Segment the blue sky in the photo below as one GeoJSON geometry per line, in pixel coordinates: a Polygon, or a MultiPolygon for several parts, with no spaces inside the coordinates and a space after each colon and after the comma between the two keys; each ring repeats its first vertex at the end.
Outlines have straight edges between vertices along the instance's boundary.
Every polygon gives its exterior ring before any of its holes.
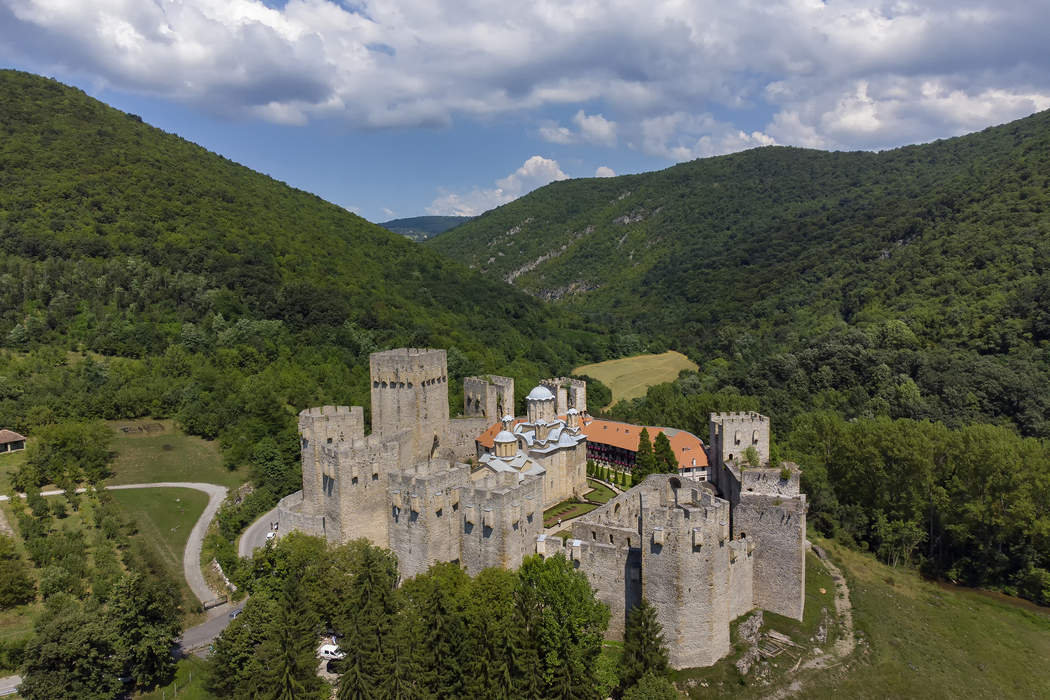
{"type": "Polygon", "coordinates": [[[837,149],[879,149],[962,134],[1050,108],[1050,55],[1043,35],[1050,22],[1050,2],[969,0],[934,1],[706,0],[536,0],[515,5],[478,0],[394,0],[353,3],[311,0],[0,0],[0,65],[53,76],[144,120],[376,221],[425,214],[477,214],[556,179],[622,174],[662,168],[677,162],[771,144],[837,149]]]}

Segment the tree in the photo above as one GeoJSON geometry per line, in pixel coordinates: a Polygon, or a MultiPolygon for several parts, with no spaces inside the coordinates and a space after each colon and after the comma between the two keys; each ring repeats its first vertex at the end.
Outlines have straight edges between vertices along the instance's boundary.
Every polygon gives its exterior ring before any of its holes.
{"type": "Polygon", "coordinates": [[[55,698],[75,698],[89,700],[110,700],[121,694],[122,684],[120,680],[121,664],[116,652],[114,636],[101,611],[86,613],[76,601],[69,596],[59,593],[48,602],[45,612],[35,625],[35,635],[26,648],[25,663],[22,669],[23,681],[18,691],[25,700],[51,700],[55,698]]]}
{"type": "Polygon", "coordinates": [[[258,650],[268,633],[270,624],[280,615],[280,604],[267,591],[253,595],[244,606],[240,615],[229,623],[214,643],[214,649],[208,660],[207,687],[214,695],[246,700],[254,697],[262,691],[264,670],[263,662],[258,650]]]}
{"type": "Polygon", "coordinates": [[[124,669],[123,675],[131,677],[139,688],[149,688],[169,682],[175,671],[175,663],[172,653],[181,632],[178,603],[173,591],[147,578],[141,572],[131,571],[118,581],[110,598],[108,621],[115,636],[115,647],[124,669]]]}
{"type": "Polygon", "coordinates": [[[407,581],[402,589],[405,599],[405,614],[411,619],[410,642],[414,651],[414,668],[420,692],[425,695],[439,697],[459,696],[463,694],[467,659],[465,655],[465,618],[464,609],[470,577],[457,565],[452,563],[434,564],[427,572],[407,581]]]}
{"type": "Polygon", "coordinates": [[[17,488],[23,489],[30,485],[41,486],[47,483],[70,483],[86,479],[94,484],[109,475],[108,466],[112,456],[110,449],[113,432],[103,421],[59,423],[42,427],[36,432],[36,440],[28,446],[25,464],[13,478],[13,482],[17,488]]]}
{"type": "Polygon", "coordinates": [[[760,467],[760,456],[754,445],[749,445],[744,452],[744,461],[748,466],[755,467],[760,467]]]}
{"type": "Polygon", "coordinates": [[[14,540],[4,535],[0,535],[0,611],[13,607],[31,602],[36,598],[35,586],[28,564],[19,554],[15,546],[14,540]]]}
{"type": "Polygon", "coordinates": [[[621,665],[621,688],[625,690],[637,684],[642,677],[650,673],[660,675],[666,674],[668,670],[668,656],[662,635],[662,628],[656,617],[656,610],[644,597],[641,603],[630,611],[625,628],[623,653],[621,665]]]}
{"type": "Polygon", "coordinates": [[[678,700],[679,694],[669,679],[665,676],[649,673],[640,679],[638,683],[626,690],[622,696],[623,700],[678,700]]]}
{"type": "Polygon", "coordinates": [[[527,645],[533,651],[524,655],[527,664],[532,653],[539,662],[542,697],[593,698],[598,684],[595,671],[610,613],[608,607],[596,599],[585,575],[579,571],[561,554],[545,559],[536,555],[525,558],[520,569],[516,600],[527,645]]]}
{"type": "Polygon", "coordinates": [[[639,444],[636,453],[635,464],[632,475],[632,484],[636,485],[640,483],[649,475],[656,471],[656,461],[653,451],[653,446],[647,428],[642,427],[639,438],[639,444]]]}
{"type": "Polygon", "coordinates": [[[656,435],[653,456],[656,464],[655,471],[662,473],[678,473],[678,461],[674,453],[674,451],[666,434],[662,431],[656,435]]]}
{"type": "Polygon", "coordinates": [[[323,682],[316,674],[317,662],[314,653],[320,630],[317,619],[306,604],[297,580],[288,580],[278,602],[277,615],[268,621],[258,651],[263,670],[263,685],[255,697],[267,700],[294,700],[316,695],[323,682]]]}
{"type": "Polygon", "coordinates": [[[396,589],[398,581],[397,561],[392,552],[368,544],[360,543],[359,555],[352,587],[334,622],[336,629],[344,635],[340,647],[346,656],[340,664],[344,671],[340,680],[339,700],[377,696],[387,682],[393,659],[393,638],[398,608],[396,589]]]}
{"type": "Polygon", "coordinates": [[[514,678],[517,674],[515,662],[522,635],[514,609],[514,592],[518,582],[516,573],[502,569],[490,568],[480,572],[470,583],[465,613],[466,620],[467,660],[465,689],[466,696],[478,698],[514,698],[514,678]]]}

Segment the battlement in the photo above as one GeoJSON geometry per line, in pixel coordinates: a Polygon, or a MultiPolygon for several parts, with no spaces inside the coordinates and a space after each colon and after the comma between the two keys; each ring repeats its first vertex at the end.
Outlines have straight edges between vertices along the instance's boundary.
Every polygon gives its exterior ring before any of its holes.
{"type": "Polygon", "coordinates": [[[726,425],[730,425],[734,423],[753,422],[770,422],[768,417],[752,411],[746,412],[731,412],[711,413],[709,419],[711,423],[716,423],[726,425]]]}
{"type": "Polygon", "coordinates": [[[299,413],[299,418],[339,417],[337,416],[350,416],[355,409],[361,410],[361,407],[339,406],[323,406],[319,407],[314,407],[305,409],[299,413]]]}

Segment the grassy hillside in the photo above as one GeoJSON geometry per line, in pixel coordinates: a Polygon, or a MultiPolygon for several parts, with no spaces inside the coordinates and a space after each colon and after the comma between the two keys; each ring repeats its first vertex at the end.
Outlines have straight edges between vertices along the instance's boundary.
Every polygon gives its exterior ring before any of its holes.
{"type": "Polygon", "coordinates": [[[473,220],[426,244],[491,275],[501,277],[530,293],[582,311],[617,333],[616,346],[630,353],[678,348],[703,364],[720,357],[730,364],[714,367],[715,384],[770,397],[780,421],[818,401],[852,415],[877,414],[934,418],[960,425],[977,420],[1011,420],[1024,434],[1050,436],[1050,361],[1050,175],[1050,111],[972,135],[878,153],[832,153],[776,146],[681,164],[659,172],[613,178],[557,182],[473,220]],[[915,401],[895,399],[902,387],[915,401]]]}
{"type": "MultiPolygon", "coordinates": [[[[172,417],[190,433],[219,440],[230,465],[251,464],[256,481],[282,493],[299,483],[294,417],[299,409],[324,403],[368,403],[367,354],[375,350],[405,345],[448,348],[451,378],[485,370],[514,375],[523,387],[585,361],[605,359],[606,341],[568,316],[322,200],[243,167],[52,80],[14,71],[0,71],[0,304],[0,425],[32,435],[33,427],[67,419],[172,417]]],[[[453,380],[451,404],[462,403],[453,380]]]]}
{"type": "MultiPolygon", "coordinates": [[[[584,375],[598,380],[610,388],[613,402],[644,396],[648,387],[676,379],[682,370],[694,370],[699,369],[696,364],[680,353],[672,351],[656,355],[644,355],[620,358],[578,367],[573,370],[573,375],[584,375]]],[[[607,407],[594,405],[590,407],[593,412],[607,407]]]]}
{"type": "Polygon", "coordinates": [[[380,223],[382,227],[418,242],[431,238],[472,219],[474,217],[464,216],[422,216],[408,218],[396,219],[380,223]]]}

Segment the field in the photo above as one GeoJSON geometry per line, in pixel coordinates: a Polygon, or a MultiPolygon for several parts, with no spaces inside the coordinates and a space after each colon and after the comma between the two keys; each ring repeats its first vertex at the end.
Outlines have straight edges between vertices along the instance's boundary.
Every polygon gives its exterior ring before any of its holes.
{"type": "MultiPolygon", "coordinates": [[[[586,375],[599,380],[611,389],[613,405],[620,400],[644,396],[649,386],[675,380],[682,370],[696,370],[698,366],[682,354],[672,350],[661,354],[637,356],[617,359],[578,367],[573,370],[573,375],[586,375]]],[[[594,409],[609,407],[590,407],[594,409]]]]}
{"type": "Polygon", "coordinates": [[[236,488],[248,480],[245,469],[230,471],[224,466],[218,443],[183,434],[170,420],[148,420],[109,421],[115,432],[113,448],[117,455],[111,467],[115,474],[106,483],[113,484],[146,483],[165,481],[191,481],[211,483],[236,488]]]}
{"type": "Polygon", "coordinates": [[[204,680],[207,667],[206,661],[196,656],[189,656],[178,661],[176,676],[173,683],[148,693],[139,694],[134,696],[136,700],[170,700],[174,698],[181,700],[209,700],[215,697],[204,689],[204,680]]]}
{"type": "MultiPolygon", "coordinates": [[[[1016,599],[924,581],[915,571],[884,566],[869,555],[853,551],[814,537],[814,542],[826,548],[845,574],[849,586],[857,648],[843,663],[831,663],[827,669],[791,672],[799,655],[789,652],[773,660],[763,681],[756,680],[755,671],[742,678],[733,665],[744,649],[737,644],[730,656],[710,668],[684,670],[673,675],[679,686],[698,698],[716,695],[740,698],[766,697],[791,687],[794,696],[810,698],[957,698],[1045,697],[1050,680],[1050,611],[1016,599]]],[[[806,608],[802,623],[766,613],[764,627],[786,634],[806,649],[803,662],[813,654],[813,637],[825,608],[832,612],[833,583],[822,563],[811,553],[807,555],[806,608]]],[[[835,638],[835,625],[823,649],[829,649],[835,638]]]]}
{"type": "MultiPolygon", "coordinates": [[[[190,489],[172,488],[158,488],[111,491],[113,497],[127,515],[133,519],[138,526],[137,536],[158,553],[169,575],[179,583],[183,601],[183,609],[188,612],[199,606],[199,602],[186,583],[182,563],[183,553],[190,531],[208,502],[208,494],[190,489]]],[[[194,624],[195,617],[184,621],[187,626],[194,624]]]]}
{"type": "Polygon", "coordinates": [[[11,491],[10,475],[14,473],[24,463],[26,453],[23,449],[22,451],[11,453],[0,454],[0,493],[7,494],[11,491]]]}

